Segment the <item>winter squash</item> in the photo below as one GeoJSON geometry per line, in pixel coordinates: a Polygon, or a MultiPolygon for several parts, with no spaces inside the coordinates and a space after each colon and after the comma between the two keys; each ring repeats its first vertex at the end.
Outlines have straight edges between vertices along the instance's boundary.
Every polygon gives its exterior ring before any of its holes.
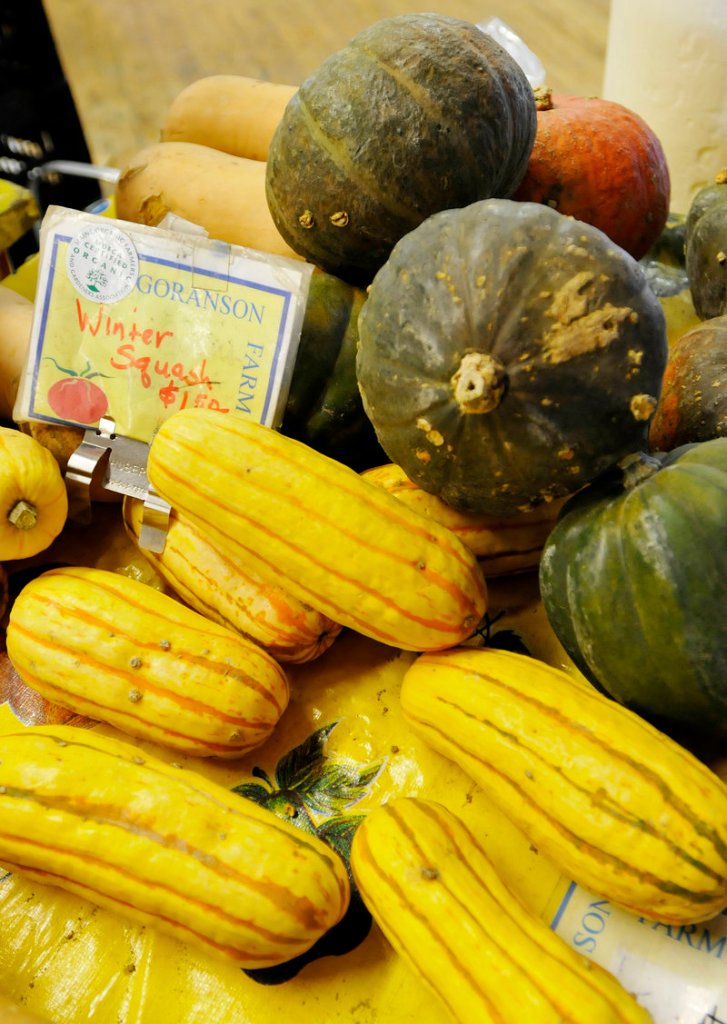
{"type": "Polygon", "coordinates": [[[517,652],[465,647],[421,655],[405,673],[400,696],[405,715],[420,736],[467,771],[488,796],[531,840],[536,849],[582,886],[646,919],[684,925],[713,918],[727,907],[727,788],[706,765],[642,718],[566,672],[517,652]]]}
{"type": "Polygon", "coordinates": [[[309,261],[346,280],[368,283],[397,240],[437,210],[460,206],[492,196],[510,196],[522,178],[535,135],[536,120],[534,94],[523,71],[506,50],[472,23],[440,14],[415,13],[384,18],[359,33],[345,47],[329,56],[302,84],[287,106],[268,149],[266,188],[268,205],[279,231],[291,247],[309,261]]]}
{"type": "Polygon", "coordinates": [[[727,168],[717,174],[714,181],[697,192],[690,206],[687,217],[685,236],[686,266],[695,309],[702,319],[710,319],[727,313],[727,168]]]}
{"type": "Polygon", "coordinates": [[[722,611],[727,558],[727,436],[660,453],[635,455],[575,496],[564,507],[559,520],[546,541],[540,565],[540,590],[548,618],[561,642],[582,673],[617,700],[670,728],[696,727],[701,735],[727,734],[727,629],[722,611]]]}
{"type": "Polygon", "coordinates": [[[487,586],[476,556],[449,529],[417,513],[346,466],[235,411],[226,414],[192,407],[172,413],[162,424],[151,442],[147,464],[148,478],[159,495],[196,527],[203,529],[217,549],[323,614],[330,620],[401,649],[422,650],[449,646],[474,635],[487,608],[487,586]]]}
{"type": "MultiPolygon", "coordinates": [[[[0,989],[57,1024],[152,1021],[158,1024],[225,1024],[238,1019],[246,1024],[266,1024],[275,1019],[307,1024],[351,1022],[365,1001],[384,1020],[395,997],[397,1024],[448,1024],[447,1014],[423,989],[365,913],[348,914],[320,946],[284,965],[250,972],[217,959],[187,943],[139,924],[61,889],[0,871],[0,989]]],[[[511,885],[537,914],[550,923],[549,896],[557,889],[556,908],[567,886],[558,870],[532,851],[529,842],[453,762],[435,752],[411,730],[401,712],[399,697],[402,676],[415,657],[348,631],[320,660],[291,668],[292,704],[266,744],[240,761],[219,763],[183,756],[155,744],[143,743],[145,752],[238,790],[279,816],[294,822],[304,834],[312,831],[347,857],[352,833],[368,810],[397,796],[421,795],[448,802],[454,800],[470,827],[487,838],[489,852],[511,885]]],[[[514,592],[508,583],[505,604],[514,611],[500,622],[524,632],[529,648],[560,660],[564,655],[542,613],[532,614],[537,587],[522,579],[514,592]]],[[[18,723],[6,706],[0,706],[0,734],[18,730],[18,723]]]]}
{"type": "Polygon", "coordinates": [[[654,449],[667,451],[684,444],[708,440],[720,436],[727,436],[727,314],[702,322],[688,331],[670,347],[660,399],[650,425],[649,444],[654,449]]]}
{"type": "Polygon", "coordinates": [[[694,308],[685,262],[684,242],[686,227],[686,214],[670,213],[665,227],[656,242],[639,261],[646,275],[648,283],[659,299],[665,314],[668,345],[672,344],[693,327],[699,324],[700,320],[694,308]]]}
{"type": "Polygon", "coordinates": [[[615,102],[596,97],[554,95],[548,88],[536,90],[537,132],[526,173],[514,196],[518,200],[545,203],[561,212],[596,226],[637,259],[645,255],[664,229],[669,211],[670,181],[665,153],[657,136],[637,113],[615,102]]]}
{"type": "Polygon", "coordinates": [[[311,278],[299,343],[289,392],[280,429],[282,433],[296,439],[358,471],[367,469],[386,460],[371,424],[364,411],[357,382],[355,363],[358,340],[358,317],[366,295],[365,291],[315,267],[311,278]]]}
{"type": "Polygon", "coordinates": [[[0,793],[4,826],[0,842],[0,862],[32,880],[54,883],[74,894],[191,943],[207,952],[247,968],[271,967],[305,952],[344,916],[350,897],[349,877],[342,859],[322,840],[278,819],[252,800],[242,798],[194,771],[169,764],[131,743],[71,725],[19,727],[1,738],[0,793]]]}
{"type": "Polygon", "coordinates": [[[653,1019],[612,975],[588,961],[527,910],[501,878],[480,841],[453,810],[439,802],[411,797],[397,799],[373,810],[360,825],[352,842],[351,865],[359,892],[394,948],[399,952],[427,988],[446,1006],[454,1021],[516,1021],[526,1006],[531,1020],[556,1020],[562,1024],[579,1024],[583,1021],[617,1020],[625,1024],[649,1024],[653,1019]]]}
{"type": "Polygon", "coordinates": [[[371,285],[359,321],[358,378],[365,409],[390,460],[400,466],[414,483],[458,509],[492,515],[510,515],[573,492],[628,452],[642,448],[659,393],[667,352],[663,312],[638,263],[597,229],[539,204],[492,198],[459,210],[440,211],[400,241],[371,285]]]}
{"type": "Polygon", "coordinates": [[[8,657],[23,681],[40,695],[72,711],[109,724],[135,738],[149,739],[181,752],[202,757],[236,758],[262,744],[274,729],[288,704],[289,686],[285,672],[269,653],[251,640],[136,580],[106,569],[67,566],[50,569],[28,582],[21,590],[10,611],[6,641],[8,657]]]}
{"type": "Polygon", "coordinates": [[[0,561],[28,558],[48,548],[64,527],[68,512],[68,496],[59,466],[52,454],[35,439],[16,428],[0,426],[0,505],[2,512],[0,519],[0,561]]]}

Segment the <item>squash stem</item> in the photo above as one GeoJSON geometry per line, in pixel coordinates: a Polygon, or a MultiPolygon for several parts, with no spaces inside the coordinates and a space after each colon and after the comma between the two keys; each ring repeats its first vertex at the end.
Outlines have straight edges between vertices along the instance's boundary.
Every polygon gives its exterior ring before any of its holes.
{"type": "Polygon", "coordinates": [[[626,458],[621,463],[623,489],[627,491],[633,489],[652,476],[660,469],[662,464],[660,460],[652,455],[642,452],[626,458]]]}
{"type": "Polygon", "coordinates": [[[35,527],[38,519],[38,514],[36,506],[24,499],[20,499],[15,504],[10,511],[7,518],[12,525],[21,530],[30,530],[35,527]]]}

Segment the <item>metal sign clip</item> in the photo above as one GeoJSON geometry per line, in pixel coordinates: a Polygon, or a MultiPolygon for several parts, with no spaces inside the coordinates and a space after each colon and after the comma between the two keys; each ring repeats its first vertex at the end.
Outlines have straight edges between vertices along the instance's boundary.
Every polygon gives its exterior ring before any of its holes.
{"type": "Polygon", "coordinates": [[[149,447],[146,443],[115,434],[115,421],[110,417],[101,417],[97,427],[86,429],[82,442],[69,457],[65,477],[69,498],[69,516],[77,521],[91,522],[91,485],[110,491],[143,499],[144,507],[139,545],[157,553],[164,550],[171,506],[155,492],[147,477],[146,467],[149,447]]]}

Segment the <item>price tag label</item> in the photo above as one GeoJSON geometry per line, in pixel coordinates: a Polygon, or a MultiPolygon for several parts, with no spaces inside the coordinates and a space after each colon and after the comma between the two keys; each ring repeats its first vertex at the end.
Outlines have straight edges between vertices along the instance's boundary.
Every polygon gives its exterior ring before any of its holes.
{"type": "Polygon", "coordinates": [[[177,410],[192,406],[241,413],[272,427],[278,426],[285,406],[313,267],[307,263],[211,240],[198,231],[148,227],[56,206],[48,209],[41,227],[37,297],[29,353],[14,412],[15,421],[36,420],[88,428],[108,417],[119,436],[149,443],[162,421],[177,410]]]}

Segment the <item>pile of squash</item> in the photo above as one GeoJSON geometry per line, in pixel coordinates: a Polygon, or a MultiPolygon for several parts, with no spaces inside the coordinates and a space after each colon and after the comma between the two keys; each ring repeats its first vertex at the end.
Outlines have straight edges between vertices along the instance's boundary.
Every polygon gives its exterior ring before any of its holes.
{"type": "MultiPolygon", "coordinates": [[[[227,242],[308,261],[315,266],[287,408],[276,431],[236,414],[184,409],[167,418],[149,446],[148,480],[173,509],[162,553],[140,547],[141,501],[94,502],[94,523],[81,529],[68,515],[61,460],[11,422],[3,429],[2,501],[18,510],[0,530],[0,558],[7,586],[0,736],[1,991],[50,1021],[224,1022],[374,1020],[398,1006],[397,1021],[543,1020],[648,1022],[650,1014],[615,976],[556,935],[529,879],[534,851],[556,884],[565,877],[640,918],[687,927],[710,920],[727,908],[727,790],[716,769],[727,728],[727,631],[722,613],[727,572],[727,176],[720,172],[684,216],[669,217],[669,174],[658,139],[635,113],[601,100],[535,94],[514,58],[474,25],[444,15],[407,14],[372,24],[296,88],[225,75],[193,82],[167,111],[160,140],[125,166],[114,199],[119,219],[154,225],[171,211],[227,242]]],[[[17,376],[8,371],[0,389],[10,407],[17,376]]]]}

